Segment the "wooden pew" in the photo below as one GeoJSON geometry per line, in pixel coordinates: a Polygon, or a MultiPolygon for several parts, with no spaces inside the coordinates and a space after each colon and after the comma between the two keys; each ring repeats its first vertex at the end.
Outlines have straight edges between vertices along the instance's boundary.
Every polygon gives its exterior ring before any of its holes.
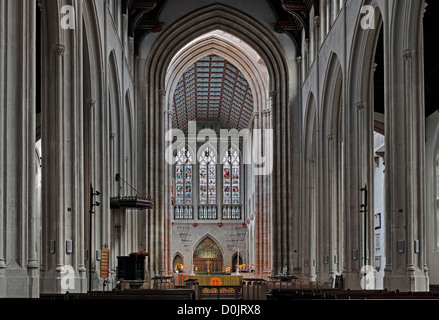
{"type": "Polygon", "coordinates": [[[354,300],[360,300],[399,299],[422,299],[429,300],[434,299],[439,300],[439,294],[435,294],[430,292],[404,292],[381,290],[341,290],[334,288],[328,288],[324,289],[274,289],[267,293],[267,299],[272,300],[295,300],[306,299],[310,300],[321,299],[331,299],[354,300]]]}
{"type": "Polygon", "coordinates": [[[62,300],[87,300],[91,299],[102,300],[195,300],[195,291],[190,289],[170,289],[166,290],[154,289],[131,289],[118,292],[109,292],[95,291],[79,294],[72,293],[62,294],[41,294],[39,299],[62,300]]]}

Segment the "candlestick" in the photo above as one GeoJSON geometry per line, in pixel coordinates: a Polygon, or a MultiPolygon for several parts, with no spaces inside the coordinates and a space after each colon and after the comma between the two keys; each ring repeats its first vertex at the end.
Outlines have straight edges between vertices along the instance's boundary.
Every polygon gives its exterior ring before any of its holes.
{"type": "Polygon", "coordinates": [[[194,276],[195,275],[194,271],[193,256],[193,246],[191,249],[191,276],[194,276]]]}
{"type": "Polygon", "coordinates": [[[240,264],[240,259],[239,250],[239,246],[238,248],[237,263],[236,267],[237,271],[236,274],[239,275],[240,275],[239,271],[240,267],[239,268],[240,264]]]}

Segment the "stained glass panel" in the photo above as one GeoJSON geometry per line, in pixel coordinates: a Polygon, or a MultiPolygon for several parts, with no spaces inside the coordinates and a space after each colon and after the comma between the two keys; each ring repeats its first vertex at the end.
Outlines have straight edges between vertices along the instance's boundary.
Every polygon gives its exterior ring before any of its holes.
{"type": "Polygon", "coordinates": [[[233,149],[229,149],[224,156],[223,161],[223,204],[240,204],[240,164],[239,153],[233,149]]]}
{"type": "Polygon", "coordinates": [[[216,164],[209,164],[209,182],[208,186],[209,192],[209,204],[215,204],[216,202],[216,164]]]}
{"type": "Polygon", "coordinates": [[[185,148],[178,151],[176,158],[176,169],[175,173],[176,185],[176,204],[192,204],[192,158],[189,151],[185,148]]]}
{"type": "Polygon", "coordinates": [[[183,168],[184,166],[180,164],[177,164],[176,167],[176,203],[179,204],[183,204],[184,201],[183,200],[184,197],[183,192],[183,168]]]}
{"type": "Polygon", "coordinates": [[[200,204],[207,204],[207,167],[204,165],[200,165],[200,204]]]}
{"type": "Polygon", "coordinates": [[[191,204],[192,202],[192,165],[188,164],[186,164],[185,169],[185,203],[187,204],[191,204]]]}
{"type": "Polygon", "coordinates": [[[224,204],[230,204],[231,202],[231,190],[230,179],[231,175],[230,164],[229,162],[225,162],[223,166],[223,200],[224,204]]]}
{"type": "Polygon", "coordinates": [[[200,167],[200,204],[216,204],[216,158],[214,152],[207,147],[201,154],[199,159],[200,167]]]}

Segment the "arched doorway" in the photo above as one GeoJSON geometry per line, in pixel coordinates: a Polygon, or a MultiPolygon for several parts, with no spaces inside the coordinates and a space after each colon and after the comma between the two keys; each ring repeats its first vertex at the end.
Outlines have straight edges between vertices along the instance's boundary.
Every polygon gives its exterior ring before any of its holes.
{"type": "Polygon", "coordinates": [[[223,270],[223,256],[222,251],[216,242],[211,238],[207,236],[200,242],[194,251],[193,259],[193,263],[198,273],[203,272],[210,273],[215,272],[219,272],[223,270]]]}
{"type": "Polygon", "coordinates": [[[179,253],[177,253],[174,258],[173,261],[174,270],[184,271],[184,261],[182,257],[179,253]]]}
{"type": "Polygon", "coordinates": [[[241,255],[237,253],[233,256],[232,261],[232,271],[234,274],[237,270],[237,265],[241,265],[243,264],[243,260],[241,255]],[[238,254],[239,256],[239,262],[238,259],[238,254]]]}

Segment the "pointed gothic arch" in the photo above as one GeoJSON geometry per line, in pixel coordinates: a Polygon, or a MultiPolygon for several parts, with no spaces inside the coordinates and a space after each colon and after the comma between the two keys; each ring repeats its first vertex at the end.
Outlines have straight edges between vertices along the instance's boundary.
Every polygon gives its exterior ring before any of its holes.
{"type": "MultiPolygon", "coordinates": [[[[161,151],[165,140],[160,138],[163,132],[167,130],[160,119],[165,116],[167,124],[171,115],[166,105],[166,77],[168,68],[176,54],[189,42],[211,31],[221,30],[237,37],[248,44],[259,54],[266,65],[269,76],[269,81],[267,87],[271,95],[270,105],[266,108],[271,109],[270,121],[274,127],[274,156],[277,162],[272,177],[273,194],[286,199],[290,193],[290,188],[285,173],[286,167],[280,158],[292,153],[280,125],[280,119],[291,117],[288,106],[290,86],[288,76],[294,67],[289,65],[279,42],[274,35],[259,23],[241,12],[224,5],[215,4],[196,11],[182,18],[166,29],[151,48],[149,55],[144,65],[144,104],[147,108],[141,108],[139,116],[147,125],[148,129],[145,139],[149,140],[149,134],[159,138],[156,143],[149,145],[144,154],[146,164],[145,168],[164,168],[167,173],[161,151]],[[166,111],[164,115],[160,110],[166,111]]],[[[143,176],[153,178],[153,183],[143,186],[145,193],[151,194],[157,202],[150,216],[157,218],[151,230],[158,230],[157,237],[154,241],[162,246],[156,251],[160,253],[150,260],[156,260],[152,266],[164,266],[166,270],[170,269],[170,257],[164,253],[171,251],[166,248],[164,221],[163,217],[169,216],[172,211],[166,192],[168,181],[163,180],[166,175],[156,175],[146,169],[143,176]]],[[[260,264],[271,265],[266,269],[279,269],[282,264],[291,262],[291,252],[287,250],[288,244],[291,240],[286,228],[281,228],[282,223],[289,220],[288,202],[267,199],[270,212],[280,212],[275,223],[279,225],[272,234],[273,246],[273,255],[268,253],[263,255],[264,262],[260,264]]],[[[150,271],[157,274],[159,269],[150,271]]]]}
{"type": "Polygon", "coordinates": [[[224,254],[222,248],[215,238],[208,234],[199,240],[195,247],[193,255],[193,263],[196,268],[198,272],[203,272],[207,273],[216,272],[222,272],[224,268],[224,254]]]}
{"type": "MultiPolygon", "coordinates": [[[[343,92],[343,117],[344,121],[343,134],[343,165],[344,169],[343,180],[344,207],[343,218],[344,255],[343,268],[344,286],[352,288],[360,288],[360,281],[362,277],[359,272],[362,266],[374,262],[373,242],[374,238],[373,217],[373,210],[368,210],[366,217],[361,219],[357,209],[364,201],[361,189],[367,187],[369,191],[373,190],[373,154],[374,150],[373,146],[374,122],[373,75],[375,59],[375,53],[381,29],[388,22],[383,20],[382,8],[374,1],[364,1],[363,5],[372,5],[375,9],[375,29],[363,29],[361,25],[361,15],[360,13],[356,23],[347,69],[344,73],[343,92]]],[[[369,208],[373,208],[372,192],[368,192],[367,200],[369,208]]]]}
{"type": "Polygon", "coordinates": [[[343,264],[343,232],[342,228],[343,224],[342,188],[343,166],[343,159],[342,155],[343,145],[343,130],[342,123],[343,101],[343,71],[339,58],[335,52],[332,52],[329,58],[326,72],[322,97],[321,114],[319,121],[321,130],[319,151],[320,157],[323,161],[319,166],[319,171],[321,187],[319,189],[319,200],[318,233],[321,235],[318,240],[318,264],[320,267],[320,280],[324,281],[341,273],[343,264]]]}

